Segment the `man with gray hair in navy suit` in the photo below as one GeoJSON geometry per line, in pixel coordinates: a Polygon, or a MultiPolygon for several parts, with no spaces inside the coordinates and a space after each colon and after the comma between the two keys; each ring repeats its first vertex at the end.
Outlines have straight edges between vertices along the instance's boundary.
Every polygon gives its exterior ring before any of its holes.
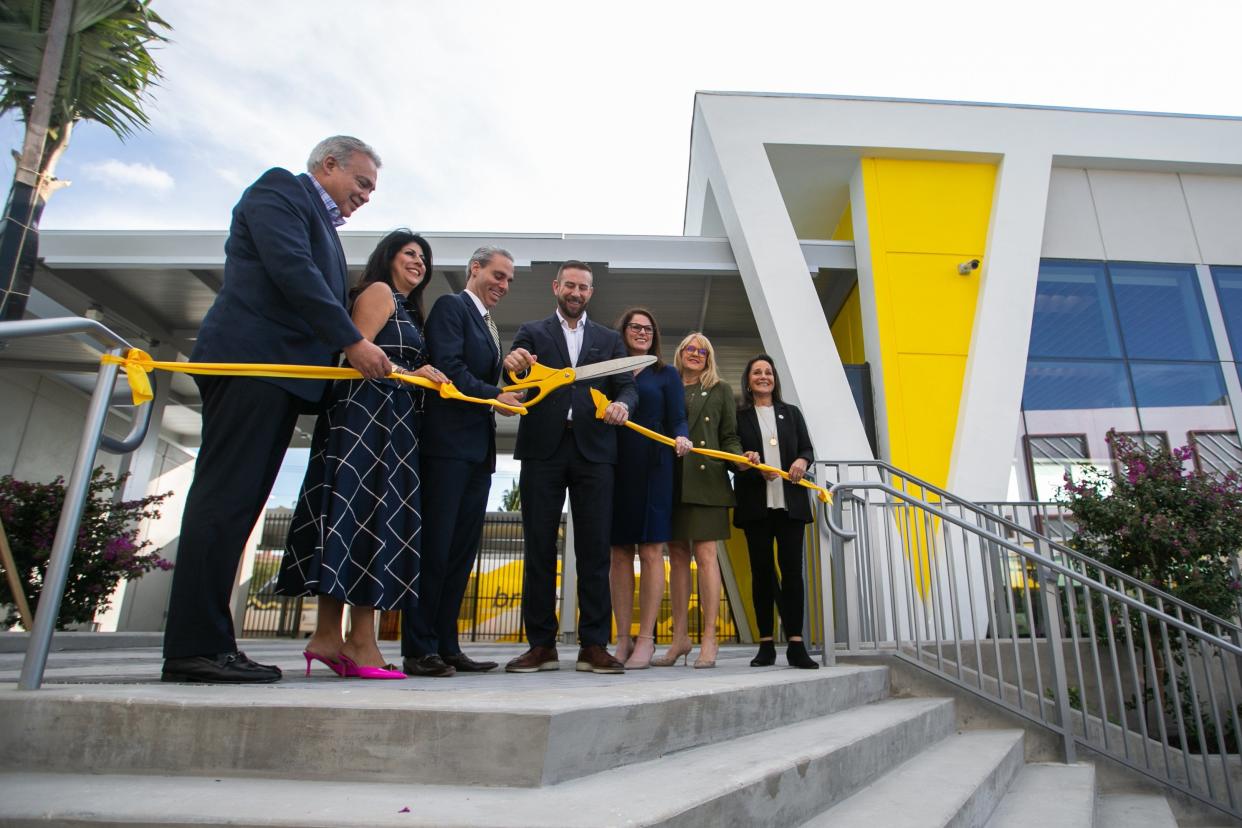
{"type": "MultiPolygon", "coordinates": [[[[370,146],[351,136],[333,136],[319,143],[310,154],[307,173],[298,175],[277,167],[267,171],[244,192],[233,213],[228,239],[222,288],[203,321],[190,361],[202,362],[265,363],[331,366],[343,351],[351,366],[369,378],[380,378],[392,370],[384,351],[363,337],[347,312],[348,267],[336,228],[368,202],[376,187],[380,158],[370,146]]],[[[300,414],[313,412],[327,389],[327,380],[200,376],[194,377],[202,396],[202,440],[183,516],[164,639],[163,681],[219,683],[269,683],[281,679],[279,667],[256,664],[237,649],[229,599],[245,544],[264,508],[300,414]]]]}
{"type": "MultiPolygon", "coordinates": [[[[495,420],[492,408],[428,395],[422,426],[420,450],[423,525],[421,535],[419,600],[403,611],[402,639],[403,671],[412,676],[447,677],[460,672],[484,672],[499,666],[493,661],[475,661],[463,653],[458,643],[457,618],[479,546],[496,455],[495,420]]],[[[492,311],[508,291],[514,277],[513,255],[502,248],[484,245],[475,251],[467,265],[465,291],[440,297],[427,317],[426,338],[432,362],[466,395],[519,405],[519,396],[500,390],[502,348],[492,311]]]]}

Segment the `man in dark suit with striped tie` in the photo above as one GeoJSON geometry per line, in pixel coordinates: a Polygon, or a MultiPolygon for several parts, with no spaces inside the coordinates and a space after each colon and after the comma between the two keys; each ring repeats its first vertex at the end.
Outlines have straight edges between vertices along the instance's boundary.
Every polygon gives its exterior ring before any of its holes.
{"type": "MultiPolygon", "coordinates": [[[[347,311],[348,267],[336,228],[368,202],[376,184],[380,159],[370,146],[350,136],[334,136],[318,143],[308,158],[308,174],[295,175],[285,169],[271,168],[244,192],[233,213],[228,239],[222,287],[200,328],[190,361],[203,362],[335,365],[340,352],[365,376],[378,379],[392,370],[384,351],[362,336],[347,311]]],[[[278,667],[256,664],[237,650],[229,599],[247,538],[264,507],[295,428],[298,414],[312,412],[327,388],[327,382],[301,379],[195,376],[202,398],[202,441],[184,511],[165,631],[163,681],[220,683],[275,682],[282,677],[278,667]]]]}
{"type": "MultiPolygon", "coordinates": [[[[423,526],[421,536],[420,595],[416,605],[403,611],[402,641],[403,669],[410,676],[446,677],[458,672],[481,672],[496,668],[496,662],[472,660],[461,651],[457,635],[457,617],[479,546],[496,453],[494,412],[492,408],[428,395],[420,443],[423,526]]],[[[519,397],[499,389],[502,353],[500,339],[491,311],[507,293],[514,275],[513,255],[499,247],[480,247],[468,262],[466,290],[439,298],[427,318],[426,338],[432,362],[466,395],[520,405],[519,397]]]]}

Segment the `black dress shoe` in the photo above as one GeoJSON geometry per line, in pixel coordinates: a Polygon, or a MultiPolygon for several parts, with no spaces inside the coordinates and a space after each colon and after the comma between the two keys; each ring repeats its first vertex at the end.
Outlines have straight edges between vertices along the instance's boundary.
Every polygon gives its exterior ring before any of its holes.
{"type": "Polygon", "coordinates": [[[433,677],[451,677],[456,673],[456,669],[447,663],[437,654],[429,654],[422,656],[410,656],[403,659],[403,672],[410,676],[433,677]]]}
{"type": "Polygon", "coordinates": [[[458,672],[486,672],[499,667],[498,663],[494,661],[476,661],[461,652],[454,654],[442,655],[441,659],[458,672]]]}
{"type": "Polygon", "coordinates": [[[165,682],[200,683],[272,683],[282,679],[282,671],[276,666],[256,664],[243,653],[238,651],[218,655],[165,659],[161,678],[165,682]]]}

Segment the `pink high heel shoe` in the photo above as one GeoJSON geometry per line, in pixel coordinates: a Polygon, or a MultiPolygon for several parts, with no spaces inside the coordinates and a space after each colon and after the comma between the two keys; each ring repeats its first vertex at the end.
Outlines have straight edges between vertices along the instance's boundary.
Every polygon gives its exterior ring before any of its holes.
{"type": "Polygon", "coordinates": [[[306,677],[310,676],[312,661],[318,661],[322,663],[339,676],[346,677],[346,667],[340,662],[312,652],[304,649],[303,654],[306,660],[306,677]]]}
{"type": "Polygon", "coordinates": [[[361,666],[342,653],[339,658],[344,667],[344,677],[353,677],[365,679],[393,680],[406,679],[406,674],[392,665],[381,667],[361,666]]]}

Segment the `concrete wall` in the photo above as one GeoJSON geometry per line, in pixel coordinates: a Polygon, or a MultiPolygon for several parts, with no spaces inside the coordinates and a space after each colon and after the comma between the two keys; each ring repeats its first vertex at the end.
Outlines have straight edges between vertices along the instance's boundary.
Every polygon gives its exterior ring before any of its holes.
{"type": "Polygon", "coordinates": [[[1242,177],[1056,167],[1051,172],[1042,256],[1052,258],[1242,265],[1242,190],[1242,177]]]}

